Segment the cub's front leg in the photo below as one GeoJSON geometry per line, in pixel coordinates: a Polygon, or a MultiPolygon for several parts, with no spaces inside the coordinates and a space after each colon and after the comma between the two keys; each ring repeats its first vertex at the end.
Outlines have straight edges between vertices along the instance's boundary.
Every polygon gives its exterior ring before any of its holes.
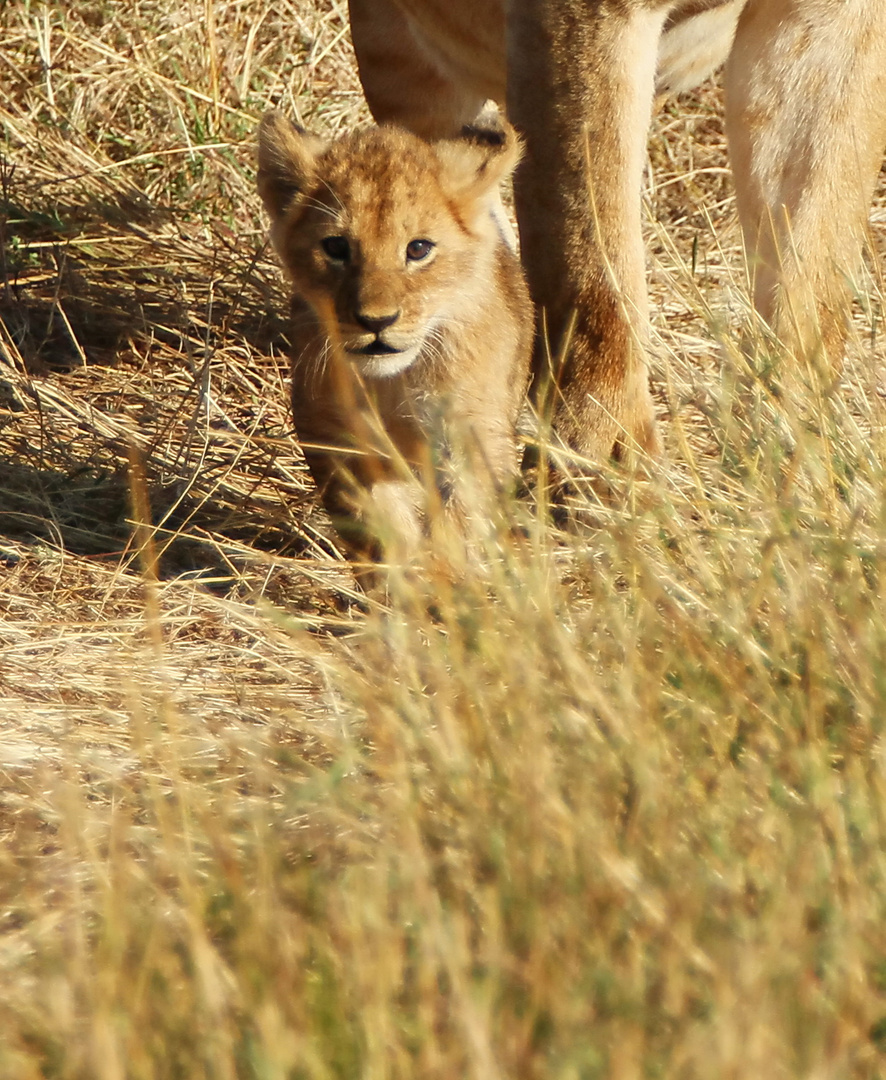
{"type": "Polygon", "coordinates": [[[422,490],[383,428],[344,358],[331,356],[328,342],[314,338],[307,347],[295,339],[292,369],[292,411],[295,430],[323,504],[363,585],[373,585],[377,577],[370,567],[380,561],[406,562],[418,548],[422,537],[422,490]]]}

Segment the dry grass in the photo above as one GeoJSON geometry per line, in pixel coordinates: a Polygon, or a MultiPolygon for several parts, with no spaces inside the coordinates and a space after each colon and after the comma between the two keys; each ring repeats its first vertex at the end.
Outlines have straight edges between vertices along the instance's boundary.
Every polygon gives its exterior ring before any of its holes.
{"type": "Polygon", "coordinates": [[[715,87],[665,109],[656,120],[648,214],[658,361],[654,380],[669,442],[669,464],[646,481],[607,474],[614,498],[569,535],[558,534],[520,505],[506,508],[489,542],[487,578],[452,589],[438,579],[392,583],[389,607],[362,611],[312,492],[286,413],[285,298],[254,192],[251,141],[257,116],[274,102],[327,132],[363,119],[341,2],[251,0],[50,5],[14,0],[0,7],[0,455],[0,986],[0,1078],[393,1078],[878,1077],[886,1074],[886,621],[883,602],[886,538],[879,255],[860,294],[856,339],[840,385],[824,386],[811,371],[789,384],[785,357],[762,343],[750,362],[735,347],[745,301],[715,87]],[[526,527],[522,547],[509,540],[513,516],[526,527]]]}

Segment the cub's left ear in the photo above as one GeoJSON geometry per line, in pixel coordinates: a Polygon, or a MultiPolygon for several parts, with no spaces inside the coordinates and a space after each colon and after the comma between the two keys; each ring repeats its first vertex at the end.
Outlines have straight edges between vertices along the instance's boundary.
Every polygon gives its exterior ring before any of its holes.
{"type": "Polygon", "coordinates": [[[258,134],[258,163],[257,186],[264,205],[272,221],[276,221],[293,201],[310,189],[314,181],[317,159],[327,146],[326,142],[298,127],[279,111],[273,110],[263,115],[258,134]]]}
{"type": "Polygon", "coordinates": [[[496,189],[514,170],[522,154],[522,144],[513,127],[501,116],[489,113],[481,115],[475,123],[463,128],[460,137],[437,142],[434,147],[451,185],[457,194],[469,197],[481,197],[496,189]]]}

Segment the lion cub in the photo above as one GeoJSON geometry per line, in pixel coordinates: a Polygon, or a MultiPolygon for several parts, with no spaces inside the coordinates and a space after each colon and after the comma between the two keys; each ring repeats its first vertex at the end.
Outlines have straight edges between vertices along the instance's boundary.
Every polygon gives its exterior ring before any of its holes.
{"type": "Polygon", "coordinates": [[[500,224],[499,185],[515,167],[520,150],[514,131],[501,121],[496,129],[467,128],[461,137],[429,143],[395,126],[361,130],[329,143],[302,131],[277,112],[269,112],[260,125],[258,188],[271,221],[271,239],[293,283],[292,403],[295,426],[315,481],[352,560],[405,560],[442,520],[462,535],[471,520],[482,519],[487,496],[512,478],[516,465],[514,428],[527,385],[533,326],[532,307],[520,266],[500,224]]]}

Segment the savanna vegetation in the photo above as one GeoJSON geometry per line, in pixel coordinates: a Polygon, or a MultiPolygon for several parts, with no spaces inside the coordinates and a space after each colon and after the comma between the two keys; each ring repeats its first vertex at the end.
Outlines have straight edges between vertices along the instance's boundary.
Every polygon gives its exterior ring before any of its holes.
{"type": "Polygon", "coordinates": [[[646,204],[656,362],[653,378],[669,454],[634,478],[606,465],[564,514],[548,514],[538,491],[505,504],[486,541],[484,571],[453,584],[431,564],[408,578],[393,572],[386,601],[361,599],[306,474],[287,411],[286,295],[254,188],[253,133],[262,111],[277,104],[320,133],[365,121],[342,0],[96,0],[67,4],[8,0],[0,6],[0,1070],[2,1080],[456,1080],[869,1078],[886,1076],[886,369],[881,320],[884,193],[880,192],[847,362],[839,376],[799,362],[749,321],[716,84],[662,107],[654,123],[646,204]]]}

